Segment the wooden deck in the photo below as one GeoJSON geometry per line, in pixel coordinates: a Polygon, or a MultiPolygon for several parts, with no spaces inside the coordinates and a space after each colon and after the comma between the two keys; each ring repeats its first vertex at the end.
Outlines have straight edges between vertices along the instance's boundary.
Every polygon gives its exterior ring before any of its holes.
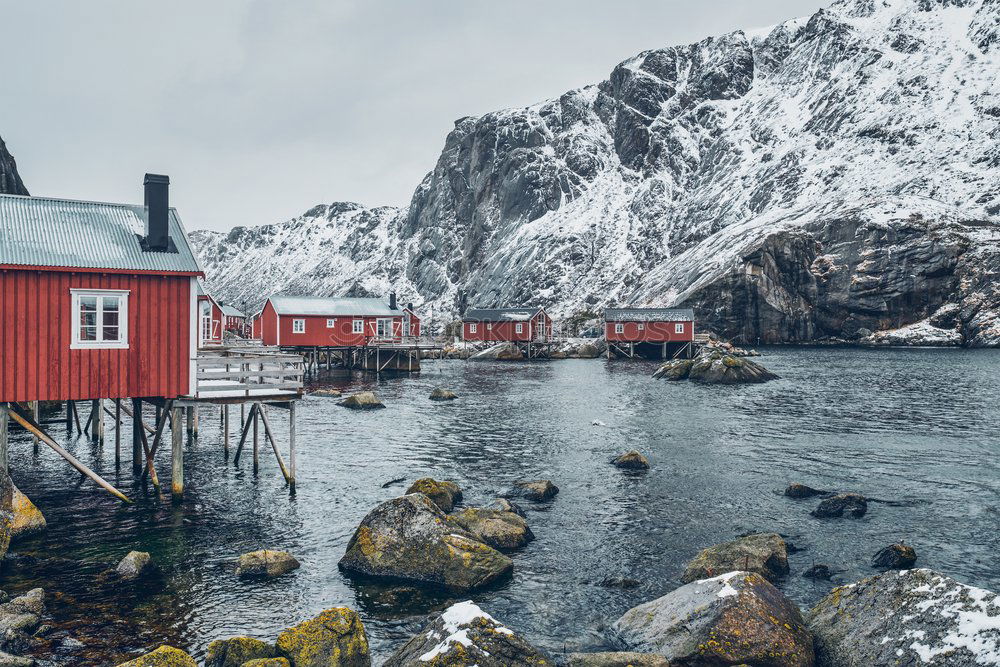
{"type": "Polygon", "coordinates": [[[195,395],[179,399],[184,402],[237,403],[252,401],[258,402],[287,401],[301,399],[304,388],[305,360],[302,355],[285,353],[275,348],[239,345],[204,348],[199,350],[196,362],[196,375],[197,383],[195,395]]]}

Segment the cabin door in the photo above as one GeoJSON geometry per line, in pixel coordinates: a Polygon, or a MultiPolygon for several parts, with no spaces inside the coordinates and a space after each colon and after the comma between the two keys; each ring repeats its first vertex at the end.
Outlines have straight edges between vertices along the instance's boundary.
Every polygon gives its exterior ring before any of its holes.
{"type": "Polygon", "coordinates": [[[376,325],[376,336],[380,339],[392,338],[392,319],[378,319],[376,325]]]}
{"type": "Polygon", "coordinates": [[[411,327],[410,315],[408,311],[404,315],[402,327],[402,337],[407,339],[410,335],[411,327]]]}
{"type": "Polygon", "coordinates": [[[205,346],[207,342],[212,341],[212,329],[211,304],[207,301],[201,301],[199,306],[200,310],[200,325],[199,329],[200,333],[199,342],[199,346],[205,346]]]}

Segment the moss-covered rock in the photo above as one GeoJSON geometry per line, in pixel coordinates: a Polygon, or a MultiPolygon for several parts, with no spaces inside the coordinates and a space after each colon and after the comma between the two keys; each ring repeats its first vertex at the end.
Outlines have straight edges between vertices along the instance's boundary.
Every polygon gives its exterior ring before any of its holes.
{"type": "Polygon", "coordinates": [[[439,387],[433,389],[429,396],[430,400],[439,401],[450,401],[458,398],[457,394],[447,389],[439,387]]]}
{"type": "Polygon", "coordinates": [[[695,361],[687,359],[677,359],[663,363],[654,373],[652,377],[673,381],[686,380],[695,361]]]}
{"type": "Polygon", "coordinates": [[[238,636],[227,639],[211,641],[208,645],[205,658],[205,667],[240,667],[249,661],[259,659],[268,659],[276,657],[276,650],[273,644],[254,638],[242,636],[238,636]]]}
{"type": "Polygon", "coordinates": [[[46,520],[41,511],[33,504],[31,500],[12,484],[13,490],[12,500],[13,520],[11,528],[11,539],[16,539],[39,533],[45,530],[47,525],[46,520]]]}
{"type": "Polygon", "coordinates": [[[511,512],[523,518],[526,518],[526,513],[519,505],[506,498],[497,498],[490,502],[485,508],[506,512],[511,512]]]}
{"type": "Polygon", "coordinates": [[[453,605],[442,613],[432,618],[425,628],[396,652],[384,663],[384,667],[523,667],[544,667],[556,664],[544,652],[530,644],[483,611],[470,600],[453,605]]]}
{"type": "Polygon", "coordinates": [[[719,350],[706,350],[694,359],[688,370],[687,378],[696,382],[711,384],[737,384],[765,382],[779,378],[759,364],[746,359],[727,354],[719,350]]]}
{"type": "Polygon", "coordinates": [[[813,641],[797,607],[762,576],[748,572],[731,572],[721,576],[690,583],[662,597],[629,610],[613,625],[613,632],[622,645],[634,651],[657,654],[680,665],[756,665],[772,667],[811,667],[814,663],[813,641]]]}
{"type": "Polygon", "coordinates": [[[190,655],[179,649],[165,645],[163,645],[151,652],[138,658],[120,664],[118,667],[198,667],[196,662],[190,655]]]}
{"type": "Polygon", "coordinates": [[[636,470],[647,470],[650,466],[647,458],[638,451],[633,449],[614,457],[610,462],[618,468],[636,470]]]}
{"type": "Polygon", "coordinates": [[[893,544],[879,550],[872,558],[872,567],[882,569],[909,569],[916,563],[917,557],[915,549],[911,546],[903,544],[893,544]]]}
{"type": "Polygon", "coordinates": [[[704,549],[689,563],[682,577],[682,581],[686,583],[708,578],[736,570],[743,570],[757,573],[773,581],[788,574],[787,545],[777,533],[765,533],[749,535],[704,549]]]}
{"type": "Polygon", "coordinates": [[[373,392],[367,391],[353,394],[336,403],[337,405],[358,410],[368,410],[385,408],[385,406],[377,397],[373,392]]]}
{"type": "Polygon", "coordinates": [[[604,652],[602,653],[572,653],[567,656],[566,667],[671,667],[669,661],[661,656],[653,654],[629,652],[604,652]]]}
{"type": "Polygon", "coordinates": [[[448,516],[448,520],[479,537],[486,544],[496,549],[505,550],[517,549],[524,546],[535,538],[525,518],[514,512],[487,508],[467,508],[448,516]]]}
{"type": "Polygon", "coordinates": [[[148,552],[130,551],[118,564],[115,571],[120,579],[128,581],[132,581],[153,574],[156,568],[152,560],[151,556],[148,552]]]}
{"type": "Polygon", "coordinates": [[[277,653],[288,659],[295,667],[369,667],[371,663],[367,637],[362,623],[357,613],[345,606],[325,610],[315,618],[303,622],[282,632],[276,642],[277,653]]]}
{"type": "Polygon", "coordinates": [[[272,658],[254,659],[243,663],[241,667],[291,667],[291,664],[287,658],[281,657],[276,657],[272,658]]]}
{"type": "Polygon", "coordinates": [[[503,494],[505,498],[521,498],[534,501],[546,501],[555,497],[559,492],[559,488],[549,480],[532,480],[530,481],[521,481],[515,482],[513,486],[503,494]]]}
{"type": "Polygon", "coordinates": [[[343,570],[369,576],[402,579],[459,591],[473,590],[490,584],[510,574],[513,568],[511,560],[485,543],[477,536],[450,523],[439,507],[423,494],[415,493],[390,500],[373,509],[363,520],[353,535],[339,564],[343,570]]]}
{"type": "Polygon", "coordinates": [[[289,552],[274,550],[260,550],[240,555],[236,570],[237,575],[243,577],[276,577],[299,568],[300,564],[289,552]]]}
{"type": "Polygon", "coordinates": [[[405,493],[422,493],[427,496],[445,512],[451,512],[455,503],[461,502],[463,496],[461,489],[456,483],[448,481],[440,481],[429,478],[422,478],[415,481],[405,493]]]}

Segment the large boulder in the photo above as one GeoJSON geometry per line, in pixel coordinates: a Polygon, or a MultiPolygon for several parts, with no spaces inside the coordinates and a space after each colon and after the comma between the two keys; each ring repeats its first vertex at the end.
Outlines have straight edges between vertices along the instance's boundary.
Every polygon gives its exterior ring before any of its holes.
{"type": "Polygon", "coordinates": [[[550,500],[559,493],[559,488],[549,480],[533,480],[529,481],[520,481],[513,483],[515,484],[502,495],[506,498],[521,498],[538,502],[550,500]]]}
{"type": "Polygon", "coordinates": [[[453,605],[437,616],[416,636],[399,649],[384,663],[384,667],[473,667],[542,667],[555,664],[546,654],[517,635],[470,601],[466,601],[453,605]]]}
{"type": "Polygon", "coordinates": [[[525,519],[515,512],[488,508],[476,507],[467,508],[448,516],[448,520],[477,536],[486,544],[496,549],[505,550],[517,549],[524,546],[535,538],[525,519]]]}
{"type": "Polygon", "coordinates": [[[241,577],[276,577],[299,568],[301,564],[289,553],[284,551],[264,549],[240,555],[236,570],[237,575],[241,577]]]}
{"type": "Polygon", "coordinates": [[[749,535],[704,549],[689,563],[682,577],[682,581],[686,583],[711,577],[735,570],[743,570],[757,573],[773,581],[788,574],[787,545],[777,533],[762,533],[749,535]]]}
{"type": "Polygon", "coordinates": [[[647,653],[654,653],[680,665],[738,665],[743,663],[773,667],[811,667],[814,663],[812,638],[797,607],[763,577],[753,572],[730,572],[720,576],[687,584],[662,597],[629,610],[613,626],[613,635],[627,649],[647,653]]]}
{"type": "Polygon", "coordinates": [[[455,503],[461,502],[463,496],[461,489],[456,483],[448,481],[440,481],[429,478],[422,478],[415,481],[407,490],[406,494],[421,493],[427,496],[445,512],[451,512],[455,503]]]}
{"type": "Polygon", "coordinates": [[[366,391],[350,395],[342,400],[337,402],[337,405],[357,410],[368,410],[385,408],[385,406],[372,391],[366,391]]]}
{"type": "Polygon", "coordinates": [[[522,360],[524,357],[518,346],[511,343],[502,343],[488,348],[474,354],[469,357],[469,361],[493,361],[491,360],[509,361],[522,360]]]}
{"type": "Polygon", "coordinates": [[[647,470],[650,466],[647,458],[638,451],[633,449],[623,453],[615,457],[611,460],[612,464],[619,468],[635,470],[647,470]]]}
{"type": "Polygon", "coordinates": [[[135,659],[119,664],[118,667],[198,667],[196,661],[190,655],[179,649],[165,645],[162,645],[153,651],[135,659]]]}
{"type": "Polygon", "coordinates": [[[901,571],[889,571],[846,586],[835,588],[807,614],[807,622],[815,637],[818,667],[867,667],[875,665],[946,665],[950,667],[968,667],[1000,664],[1000,597],[996,593],[962,584],[926,568],[901,571]]]}
{"type": "Polygon", "coordinates": [[[858,493],[842,493],[824,499],[811,514],[818,518],[837,518],[845,516],[856,518],[861,518],[866,514],[868,507],[867,499],[858,493]]]}
{"type": "Polygon", "coordinates": [[[699,355],[691,366],[687,378],[700,383],[719,384],[763,383],[779,377],[770,372],[761,365],[743,358],[724,353],[718,350],[714,350],[699,355]]]}
{"type": "Polygon", "coordinates": [[[273,644],[254,638],[242,636],[238,636],[223,640],[217,640],[210,642],[207,648],[205,659],[205,667],[240,667],[251,660],[270,659],[276,657],[276,650],[273,644]]]}
{"type": "Polygon", "coordinates": [[[913,547],[905,544],[893,544],[879,550],[872,558],[872,567],[882,569],[909,569],[914,565],[917,559],[917,555],[913,547]]]}
{"type": "Polygon", "coordinates": [[[325,610],[316,617],[298,624],[281,632],[276,642],[276,648],[281,657],[285,657],[296,667],[369,667],[371,662],[367,637],[362,623],[357,613],[345,606],[325,610]]]}
{"type": "Polygon", "coordinates": [[[40,588],[35,588],[22,595],[12,599],[0,605],[0,648],[9,649],[11,645],[16,644],[18,639],[35,632],[41,624],[41,617],[46,611],[44,590],[40,588]]]}
{"type": "Polygon", "coordinates": [[[11,528],[11,539],[17,539],[41,532],[46,529],[46,519],[38,508],[33,504],[31,500],[12,484],[12,500],[13,522],[11,528]]]}
{"type": "Polygon", "coordinates": [[[486,586],[510,574],[513,568],[512,560],[483,542],[477,536],[450,523],[439,507],[423,494],[415,493],[390,500],[379,505],[365,517],[353,535],[339,564],[343,570],[369,576],[408,580],[460,591],[468,591],[486,586]]]}
{"type": "Polygon", "coordinates": [[[653,377],[672,381],[684,380],[688,378],[691,368],[694,364],[694,360],[684,359],[676,359],[664,363],[654,372],[653,377]]]}
{"type": "Polygon", "coordinates": [[[601,653],[572,653],[568,655],[565,663],[566,667],[671,667],[669,661],[661,655],[631,652],[603,652],[601,653]]]}
{"type": "Polygon", "coordinates": [[[128,581],[133,581],[143,577],[148,576],[154,573],[156,568],[152,560],[151,556],[148,552],[130,551],[118,564],[115,570],[120,579],[128,581]]]}

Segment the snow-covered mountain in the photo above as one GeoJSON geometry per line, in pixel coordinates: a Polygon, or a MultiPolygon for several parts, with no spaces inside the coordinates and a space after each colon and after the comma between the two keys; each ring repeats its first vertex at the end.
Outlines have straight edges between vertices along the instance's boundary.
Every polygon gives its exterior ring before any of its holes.
{"type": "Polygon", "coordinates": [[[253,305],[276,291],[320,294],[400,292],[407,299],[450,315],[471,305],[546,304],[557,315],[618,304],[694,305],[702,328],[755,341],[804,341],[828,337],[857,338],[936,317],[934,326],[957,330],[966,345],[1000,345],[1000,0],[841,0],[811,16],[752,33],[740,31],[689,45],[644,52],[616,66],[607,80],[536,105],[457,120],[434,169],[420,182],[407,209],[365,208],[352,203],[317,206],[291,222],[192,235],[213,289],[224,299],[253,305]]]}

